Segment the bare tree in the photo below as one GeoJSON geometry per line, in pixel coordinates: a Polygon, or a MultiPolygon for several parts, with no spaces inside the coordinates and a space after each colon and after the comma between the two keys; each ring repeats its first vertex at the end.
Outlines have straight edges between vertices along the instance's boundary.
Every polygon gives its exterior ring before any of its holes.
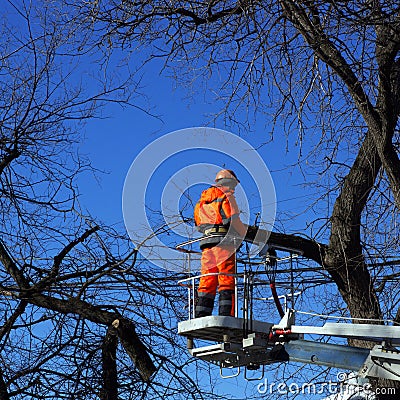
{"type": "Polygon", "coordinates": [[[316,221],[311,226],[316,233],[307,239],[274,233],[272,239],[290,245],[298,245],[327,271],[335,283],[352,317],[376,320],[387,318],[399,322],[399,292],[391,280],[397,273],[384,263],[398,251],[398,212],[400,205],[400,172],[399,149],[400,37],[399,4],[395,1],[211,1],[190,1],[184,2],[140,1],[91,1],[79,10],[86,22],[95,19],[102,38],[108,38],[115,47],[148,49],[149,57],[164,57],[167,68],[172,68],[181,79],[197,80],[216,72],[227,77],[218,90],[219,97],[225,104],[225,116],[234,119],[237,108],[273,111],[272,138],[277,121],[282,121],[288,134],[296,126],[300,148],[299,165],[305,175],[313,169],[325,179],[314,205],[325,210],[324,222],[316,221]],[[306,171],[301,160],[312,160],[306,171]]]}
{"type": "Polygon", "coordinates": [[[139,257],[131,241],[123,234],[98,224],[80,210],[75,179],[81,172],[92,171],[91,163],[79,155],[80,131],[85,120],[96,116],[105,102],[129,103],[134,90],[129,80],[119,81],[112,79],[101,70],[93,70],[91,85],[81,65],[99,56],[87,40],[92,30],[84,30],[51,2],[22,2],[9,2],[1,16],[0,65],[0,188],[1,192],[0,243],[0,307],[2,314],[0,330],[0,399],[49,398],[105,399],[130,398],[213,398],[211,392],[197,394],[197,382],[183,368],[191,363],[176,340],[176,332],[169,320],[181,316],[181,293],[177,292],[174,277],[166,276],[164,271],[154,271],[139,257]],[[97,73],[102,74],[102,80],[95,79],[97,73]]]}

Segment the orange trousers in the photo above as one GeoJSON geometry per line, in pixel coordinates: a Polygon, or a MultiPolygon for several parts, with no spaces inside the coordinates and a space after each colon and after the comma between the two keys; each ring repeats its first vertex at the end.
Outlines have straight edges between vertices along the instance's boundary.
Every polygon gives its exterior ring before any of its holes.
{"type": "MultiPolygon", "coordinates": [[[[224,247],[215,246],[211,248],[206,248],[202,250],[201,265],[201,274],[216,273],[231,274],[235,274],[235,248],[232,246],[222,246],[224,247]]],[[[198,292],[204,292],[214,296],[216,295],[217,287],[219,292],[227,290],[235,291],[235,280],[234,276],[220,275],[213,275],[209,276],[202,276],[199,283],[198,292]]]]}

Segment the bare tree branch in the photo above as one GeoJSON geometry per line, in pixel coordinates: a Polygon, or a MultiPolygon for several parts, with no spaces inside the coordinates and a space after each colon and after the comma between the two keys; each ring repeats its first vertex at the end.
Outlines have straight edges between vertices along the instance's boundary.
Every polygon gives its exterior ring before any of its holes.
{"type": "Polygon", "coordinates": [[[118,342],[116,330],[113,326],[109,326],[102,345],[102,360],[103,382],[103,386],[100,398],[103,400],[118,400],[118,383],[117,360],[117,346],[118,342]]]}

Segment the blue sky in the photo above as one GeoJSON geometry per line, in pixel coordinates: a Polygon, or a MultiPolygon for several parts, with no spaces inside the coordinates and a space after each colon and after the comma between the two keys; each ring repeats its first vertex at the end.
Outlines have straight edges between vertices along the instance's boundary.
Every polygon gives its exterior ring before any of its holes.
{"type": "MultiPolygon", "coordinates": [[[[123,107],[113,104],[108,105],[103,112],[103,118],[91,120],[81,129],[85,138],[80,145],[80,152],[88,157],[99,172],[95,177],[88,173],[81,174],[77,182],[81,194],[80,199],[81,206],[94,216],[108,224],[123,225],[122,204],[122,194],[125,178],[131,164],[135,158],[147,145],[166,134],[181,129],[209,125],[238,134],[237,130],[225,126],[221,117],[214,124],[210,115],[217,113],[223,108],[223,104],[215,101],[211,91],[204,94],[189,87],[179,87],[172,79],[159,75],[160,65],[154,62],[148,64],[141,72],[143,76],[141,90],[133,100],[140,107],[149,110],[155,117],[136,107],[123,107]]],[[[304,187],[305,178],[297,167],[289,167],[298,161],[298,151],[291,137],[289,147],[279,125],[275,129],[274,141],[268,143],[271,121],[266,114],[258,116],[258,120],[251,127],[251,132],[241,131],[240,136],[256,148],[270,170],[275,186],[278,216],[276,226],[277,230],[287,232],[310,233],[305,230],[306,223],[319,217],[314,210],[305,211],[306,207],[313,199],[313,191],[308,187],[304,187]]],[[[241,377],[236,380],[223,382],[222,389],[240,394],[236,387],[243,388],[244,382],[241,377]]],[[[166,162],[167,171],[163,171],[164,176],[172,176],[180,165],[166,162]]],[[[208,82],[207,87],[217,90],[220,83],[216,76],[208,82]]],[[[246,115],[244,109],[235,116],[240,121],[245,122],[246,115]]],[[[87,64],[83,69],[96,68],[96,64],[87,64]]],[[[249,187],[249,182],[244,179],[242,183],[244,188],[249,187]]],[[[255,213],[250,216],[250,223],[254,220],[256,210],[251,211],[255,213]]],[[[255,391],[255,385],[248,384],[251,391],[255,391]]],[[[217,367],[215,379],[219,380],[217,367]]],[[[215,176],[209,176],[210,184],[215,176]]],[[[294,130],[293,137],[298,136],[294,130]]]]}
{"type": "MultiPolygon", "coordinates": [[[[95,167],[105,173],[99,173],[96,180],[86,175],[80,182],[82,196],[81,203],[96,216],[108,223],[117,223],[122,221],[121,200],[125,177],[131,164],[140,151],[153,141],[166,134],[180,129],[206,125],[211,119],[205,116],[217,111],[221,104],[203,102],[203,98],[186,100],[189,91],[182,87],[175,88],[172,80],[158,75],[158,67],[154,66],[145,72],[145,93],[149,98],[152,109],[161,119],[156,118],[138,109],[113,105],[104,110],[105,118],[89,121],[85,127],[85,140],[80,147],[81,153],[87,154],[95,167]]],[[[279,211],[289,210],[294,213],[302,208],[298,201],[308,194],[297,185],[304,180],[292,169],[286,167],[296,161],[296,151],[286,152],[286,139],[282,136],[276,135],[274,141],[258,147],[268,140],[269,133],[264,128],[265,121],[260,120],[259,125],[253,127],[253,132],[240,132],[240,136],[256,148],[270,170],[275,186],[279,211]]],[[[230,130],[217,120],[214,127],[227,130],[235,134],[235,130],[230,130]]],[[[171,175],[176,172],[171,164],[171,175]]],[[[210,184],[214,177],[210,175],[210,184]]]]}
{"type": "MultiPolygon", "coordinates": [[[[218,105],[194,99],[189,102],[185,99],[188,91],[184,88],[174,89],[174,82],[167,78],[159,76],[157,66],[145,72],[145,91],[155,112],[162,117],[162,121],[134,108],[122,108],[115,105],[104,110],[110,115],[105,119],[90,121],[85,128],[86,139],[81,148],[81,152],[88,155],[95,167],[106,172],[99,174],[97,181],[87,174],[80,178],[81,204],[95,216],[109,224],[123,224],[123,219],[121,203],[124,181],[130,165],[138,154],[153,141],[162,136],[179,129],[205,125],[207,120],[205,115],[217,111],[218,105]]],[[[286,168],[297,160],[297,151],[286,152],[286,138],[277,134],[275,140],[259,148],[259,153],[269,168],[275,185],[278,215],[277,230],[302,231],[307,217],[303,212],[306,203],[312,199],[309,189],[300,186],[304,181],[303,176],[297,172],[297,168],[286,168]],[[292,219],[288,218],[288,214],[296,216],[292,219]]],[[[234,379],[225,380],[219,377],[219,368],[211,367],[215,374],[213,378],[219,382],[220,391],[235,393],[236,398],[246,398],[246,393],[257,394],[256,388],[260,381],[247,383],[242,375],[234,379]]],[[[257,148],[269,138],[264,126],[266,122],[262,120],[254,127],[253,132],[241,133],[242,137],[257,148]]],[[[174,163],[167,164],[171,171],[163,171],[166,175],[175,173],[174,163]]],[[[296,381],[300,385],[308,379],[300,376],[296,381]]],[[[226,128],[217,122],[216,128],[226,128]]],[[[258,398],[267,398],[266,394],[258,398]]],[[[312,211],[310,217],[315,217],[312,211]]],[[[214,176],[210,176],[211,182],[214,176]]]]}
{"type": "MultiPolygon", "coordinates": [[[[102,113],[102,118],[87,121],[86,125],[80,127],[83,139],[79,146],[80,153],[87,156],[99,172],[95,176],[86,172],[80,175],[76,183],[79,187],[81,207],[96,218],[107,224],[123,226],[122,204],[122,194],[125,178],[131,164],[135,158],[144,148],[155,140],[169,133],[181,129],[209,125],[238,134],[236,130],[225,126],[222,119],[217,119],[214,125],[211,115],[217,113],[223,108],[224,104],[216,102],[211,91],[204,94],[197,92],[192,88],[176,86],[174,81],[159,74],[160,64],[149,62],[143,70],[142,89],[132,100],[140,107],[149,110],[155,117],[138,108],[132,107],[122,107],[115,104],[106,105],[102,113]]],[[[275,140],[262,146],[263,143],[268,142],[270,133],[268,117],[260,115],[258,123],[251,126],[251,132],[241,131],[240,136],[256,148],[272,174],[276,190],[278,215],[301,213],[304,208],[303,202],[309,195],[308,191],[297,186],[304,178],[292,168],[286,168],[297,160],[297,151],[286,152],[287,142],[278,126],[276,130],[275,140]]],[[[240,392],[245,386],[245,381],[241,378],[227,381],[220,378],[218,368],[214,368],[215,374],[213,378],[221,384],[221,390],[241,396],[240,392]]],[[[278,219],[279,230],[301,230],[304,225],[304,216],[289,221],[285,215],[285,220],[278,219]]],[[[98,68],[97,64],[88,62],[77,66],[76,72],[89,72],[98,68]]],[[[171,162],[165,164],[169,170],[163,171],[163,176],[173,175],[180,165],[171,162]]],[[[208,87],[217,90],[220,83],[217,77],[213,77],[208,83],[208,87]]],[[[245,190],[252,187],[243,174],[239,176],[245,190]]],[[[25,22],[18,17],[15,20],[17,26],[22,27],[25,22]]],[[[247,115],[237,113],[236,118],[244,122],[247,115]]],[[[254,221],[256,209],[251,209],[250,222],[254,221]]],[[[75,79],[85,81],[86,76],[79,75],[75,79]]],[[[220,163],[225,157],[216,157],[215,163],[220,163]]],[[[249,390],[254,393],[255,385],[248,384],[249,390]]],[[[212,183],[215,176],[211,175],[208,182],[212,183]]],[[[226,165],[229,169],[235,166],[226,165]]]]}

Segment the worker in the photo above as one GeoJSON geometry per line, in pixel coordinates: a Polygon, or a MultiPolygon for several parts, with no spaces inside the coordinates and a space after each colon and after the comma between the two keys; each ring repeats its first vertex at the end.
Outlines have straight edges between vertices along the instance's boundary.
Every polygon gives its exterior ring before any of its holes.
{"type": "Polygon", "coordinates": [[[248,227],[240,220],[239,211],[234,194],[235,188],[240,181],[232,170],[224,169],[217,173],[214,185],[202,192],[201,197],[194,210],[195,222],[199,230],[204,235],[199,245],[202,251],[201,262],[201,274],[215,274],[200,277],[195,310],[195,318],[212,315],[217,288],[219,293],[219,315],[228,316],[234,316],[235,295],[235,279],[233,275],[236,271],[236,261],[235,252],[246,234],[248,227]]]}

